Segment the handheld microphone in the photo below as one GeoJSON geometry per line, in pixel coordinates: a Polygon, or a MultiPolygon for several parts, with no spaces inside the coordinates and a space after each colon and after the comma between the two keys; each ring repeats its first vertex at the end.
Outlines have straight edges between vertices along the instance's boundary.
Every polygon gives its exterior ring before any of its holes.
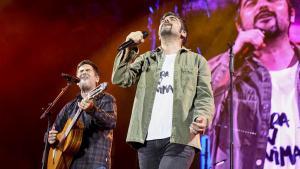
{"type": "Polygon", "coordinates": [[[79,83],[80,81],[80,79],[76,77],[65,73],[61,73],[61,76],[69,83],[79,83]]]}
{"type": "MultiPolygon", "coordinates": [[[[121,44],[117,50],[118,52],[122,50],[127,48],[128,47],[135,45],[135,42],[131,39],[129,39],[129,40],[121,44]]],[[[148,35],[148,32],[146,31],[142,31],[143,37],[144,40],[148,35]]]]}

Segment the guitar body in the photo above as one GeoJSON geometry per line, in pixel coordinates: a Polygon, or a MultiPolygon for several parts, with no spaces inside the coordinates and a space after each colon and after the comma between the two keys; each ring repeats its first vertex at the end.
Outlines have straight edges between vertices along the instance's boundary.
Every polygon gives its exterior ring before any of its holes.
{"type": "Polygon", "coordinates": [[[57,136],[59,143],[54,147],[50,147],[48,157],[47,168],[50,169],[69,169],[70,166],[73,159],[74,154],[76,154],[79,150],[82,141],[84,124],[80,121],[77,121],[76,123],[66,137],[64,137],[65,132],[68,128],[72,122],[72,119],[68,119],[63,129],[57,136]]]}

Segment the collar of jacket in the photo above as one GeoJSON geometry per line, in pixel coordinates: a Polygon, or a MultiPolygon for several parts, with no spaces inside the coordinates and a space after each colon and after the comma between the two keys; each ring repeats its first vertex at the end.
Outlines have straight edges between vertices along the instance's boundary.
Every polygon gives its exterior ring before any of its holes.
{"type": "MultiPolygon", "coordinates": [[[[251,73],[256,72],[259,68],[263,68],[263,70],[267,71],[267,70],[264,65],[260,62],[260,60],[256,58],[256,57],[252,55],[254,54],[250,54],[241,61],[244,61],[244,65],[243,63],[237,70],[234,77],[236,79],[235,82],[236,83],[240,80],[244,78],[245,77],[249,76],[251,73]]],[[[298,59],[299,62],[300,60],[300,45],[297,45],[291,42],[291,46],[292,45],[296,55],[298,59]]]]}
{"type": "MultiPolygon", "coordinates": [[[[151,53],[155,53],[161,56],[161,55],[163,51],[163,50],[161,46],[158,47],[151,52],[151,53]]],[[[186,52],[191,50],[186,48],[187,47],[182,46],[180,50],[179,48],[179,52],[180,54],[186,52]]]]}
{"type": "MultiPolygon", "coordinates": [[[[163,50],[161,46],[158,47],[150,52],[150,56],[149,57],[157,62],[158,60],[162,58],[162,56],[163,50]],[[156,58],[160,57],[159,58],[159,59],[156,58]]],[[[185,52],[190,51],[190,49],[188,49],[183,46],[182,46],[180,50],[179,51],[180,55],[181,54],[185,52]]]]}
{"type": "MultiPolygon", "coordinates": [[[[250,55],[245,58],[245,61],[247,65],[251,70],[252,71],[256,70],[259,67],[264,67],[260,61],[260,60],[253,56],[253,54],[250,55]]],[[[300,60],[300,45],[296,45],[295,43],[291,42],[290,42],[295,52],[295,54],[298,59],[299,62],[300,60]]]]}

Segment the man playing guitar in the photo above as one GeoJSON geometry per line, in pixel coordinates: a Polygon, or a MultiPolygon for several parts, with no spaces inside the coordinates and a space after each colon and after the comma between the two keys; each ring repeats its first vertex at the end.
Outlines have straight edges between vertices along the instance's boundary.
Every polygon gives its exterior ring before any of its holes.
{"type": "MultiPolygon", "coordinates": [[[[59,135],[66,127],[69,118],[73,118],[78,110],[82,111],[76,123],[79,125],[82,130],[82,138],[74,138],[77,139],[82,139],[81,144],[78,148],[78,150],[73,156],[70,162],[65,162],[67,158],[63,155],[68,153],[62,151],[62,157],[63,159],[61,163],[70,163],[61,168],[92,169],[111,169],[111,151],[113,135],[113,130],[116,126],[116,116],[117,118],[116,106],[114,97],[107,93],[103,93],[92,99],[90,99],[89,95],[92,90],[96,88],[100,78],[98,68],[94,63],[88,60],[82,60],[77,67],[77,76],[81,81],[77,84],[81,91],[77,97],[65,105],[58,115],[48,136],[48,141],[52,148],[62,144],[59,135]]],[[[54,151],[50,151],[48,159],[48,169],[51,163],[52,166],[51,160],[55,158],[55,147],[54,151]]],[[[60,168],[58,167],[50,167],[51,168],[60,168]]]]}

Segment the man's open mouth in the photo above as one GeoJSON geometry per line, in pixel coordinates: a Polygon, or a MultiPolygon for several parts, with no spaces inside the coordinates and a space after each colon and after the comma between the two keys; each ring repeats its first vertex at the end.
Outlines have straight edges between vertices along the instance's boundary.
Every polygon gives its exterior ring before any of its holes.
{"type": "Polygon", "coordinates": [[[271,12],[262,12],[258,14],[255,18],[255,22],[260,21],[258,20],[262,21],[270,19],[275,17],[275,15],[271,12]]]}
{"type": "Polygon", "coordinates": [[[89,79],[89,75],[84,75],[80,76],[80,79],[84,80],[89,79]]]}

